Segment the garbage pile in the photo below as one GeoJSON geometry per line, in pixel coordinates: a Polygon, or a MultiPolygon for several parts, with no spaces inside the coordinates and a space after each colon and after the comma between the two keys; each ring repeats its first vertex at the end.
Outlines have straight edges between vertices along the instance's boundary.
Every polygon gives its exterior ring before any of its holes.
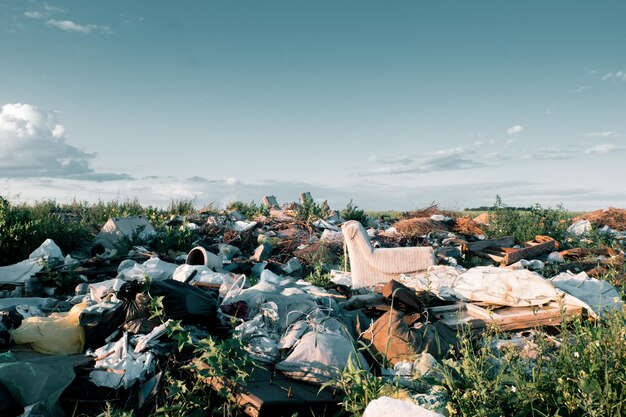
{"type": "MultiPolygon", "coordinates": [[[[155,231],[146,218],[118,218],[109,220],[94,242],[91,257],[80,259],[64,256],[52,240],[46,240],[27,260],[0,268],[0,350],[0,411],[0,415],[62,415],[82,401],[89,404],[117,401],[137,410],[148,410],[162,380],[164,363],[178,348],[167,332],[174,322],[186,329],[193,343],[205,337],[234,337],[241,341],[248,355],[264,368],[298,382],[321,386],[339,378],[346,365],[399,381],[411,394],[406,401],[384,397],[372,402],[364,414],[370,417],[409,412],[425,416],[445,415],[446,392],[436,382],[430,385],[414,382],[426,374],[436,381],[440,362],[458,345],[457,331],[465,325],[477,334],[491,324],[508,331],[558,325],[564,317],[585,313],[593,319],[624,307],[620,294],[611,283],[596,279],[602,268],[624,265],[624,252],[614,248],[573,248],[544,235],[527,242],[515,242],[514,238],[485,239],[485,218],[459,217],[431,207],[402,220],[373,220],[368,228],[329,209],[325,217],[310,222],[298,215],[298,210],[313,198],[305,192],[298,203],[279,206],[274,196],[265,197],[266,214],[250,219],[235,211],[169,219],[173,224],[200,229],[202,238],[189,253],[156,254],[145,247],[135,247],[127,254],[118,253],[116,242],[135,233],[148,236],[155,231]],[[58,277],[78,276],[81,282],[70,296],[56,293],[55,286],[42,285],[42,278],[53,273],[58,277]],[[482,265],[464,267],[470,258],[482,265]]],[[[626,237],[626,222],[597,223],[603,217],[594,213],[573,223],[568,232],[574,237],[595,229],[621,240],[626,237]]],[[[257,416],[263,412],[262,403],[256,409],[257,416]]]]}

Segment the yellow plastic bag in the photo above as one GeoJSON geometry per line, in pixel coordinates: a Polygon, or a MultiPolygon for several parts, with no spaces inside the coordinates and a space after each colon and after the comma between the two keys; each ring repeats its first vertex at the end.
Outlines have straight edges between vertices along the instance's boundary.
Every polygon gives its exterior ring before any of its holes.
{"type": "Polygon", "coordinates": [[[88,306],[85,302],[72,307],[70,311],[66,313],[54,313],[47,317],[32,317],[24,319],[19,327],[12,331],[12,337],[16,344],[29,344],[32,349],[41,353],[52,355],[71,354],[77,354],[82,352],[84,348],[85,338],[84,330],[79,324],[79,316],[81,311],[88,306]]]}

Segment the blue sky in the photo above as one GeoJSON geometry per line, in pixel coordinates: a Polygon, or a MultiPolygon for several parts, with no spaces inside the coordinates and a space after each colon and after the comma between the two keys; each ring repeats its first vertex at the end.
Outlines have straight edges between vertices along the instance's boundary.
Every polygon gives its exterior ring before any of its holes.
{"type": "Polygon", "coordinates": [[[0,1],[0,193],[15,200],[90,200],[135,197],[148,204],[165,204],[175,198],[196,198],[197,203],[260,200],[263,195],[277,195],[279,202],[295,200],[303,190],[339,209],[351,199],[366,209],[409,209],[435,202],[452,209],[491,204],[499,193],[509,205],[541,204],[582,210],[626,205],[626,29],[626,1],[553,1],[549,2],[455,1],[319,1],[315,2],[111,1],[0,1]]]}

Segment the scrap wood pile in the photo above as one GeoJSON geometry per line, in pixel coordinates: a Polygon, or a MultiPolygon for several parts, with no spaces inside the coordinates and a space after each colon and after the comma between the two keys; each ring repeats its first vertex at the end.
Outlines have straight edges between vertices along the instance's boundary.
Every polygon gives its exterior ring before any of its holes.
{"type": "MultiPolygon", "coordinates": [[[[199,364],[205,382],[216,390],[232,390],[231,401],[249,415],[275,415],[314,410],[319,413],[335,411],[342,395],[334,389],[318,389],[340,379],[345,365],[398,382],[406,391],[407,401],[384,397],[372,403],[365,415],[375,416],[390,408],[420,415],[446,415],[447,394],[437,381],[442,360],[458,349],[458,331],[469,328],[477,337],[491,325],[506,333],[560,324],[566,318],[584,314],[594,319],[624,307],[618,285],[623,282],[624,252],[617,248],[580,248],[541,234],[524,243],[509,237],[486,239],[486,221],[441,211],[434,205],[394,222],[371,220],[368,228],[326,208],[324,218],[304,220],[297,212],[312,197],[303,195],[299,204],[278,205],[274,197],[265,197],[266,214],[248,218],[239,212],[203,213],[168,220],[172,225],[199,230],[201,238],[188,253],[155,253],[148,247],[134,247],[127,253],[119,253],[119,241],[136,234],[148,238],[155,230],[145,217],[110,219],[92,244],[92,257],[77,259],[63,255],[54,242],[48,239],[24,261],[0,268],[0,371],[0,415],[99,413],[106,401],[146,416],[154,412],[168,383],[164,376],[173,364],[199,364]],[[242,344],[247,360],[240,359],[249,370],[246,386],[225,370],[219,375],[192,348],[233,338],[242,344]],[[63,294],[48,279],[52,274],[62,281],[78,275],[82,281],[71,295],[63,294]],[[595,278],[607,270],[619,271],[612,284],[595,278]],[[31,379],[16,379],[14,375],[29,372],[31,379]],[[328,278],[325,282],[310,279],[317,274],[328,278]]],[[[624,210],[611,209],[576,219],[568,231],[573,238],[597,229],[622,243],[626,233],[624,210]]]]}

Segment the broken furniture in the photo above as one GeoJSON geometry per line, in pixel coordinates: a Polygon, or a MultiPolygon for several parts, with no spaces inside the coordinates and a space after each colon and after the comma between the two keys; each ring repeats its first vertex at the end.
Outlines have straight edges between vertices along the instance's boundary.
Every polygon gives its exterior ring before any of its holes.
{"type": "Polygon", "coordinates": [[[485,303],[459,303],[451,305],[433,307],[428,309],[431,318],[438,319],[447,326],[460,328],[468,324],[473,332],[480,332],[488,325],[494,325],[502,331],[533,328],[539,326],[558,326],[564,317],[573,317],[581,313],[582,309],[580,306],[568,305],[562,305],[556,302],[551,302],[542,306],[515,307],[503,306],[490,306],[485,303]]]}
{"type": "Polygon", "coordinates": [[[434,252],[432,247],[374,248],[364,227],[358,221],[349,221],[341,225],[344,237],[344,243],[347,247],[352,275],[353,289],[373,286],[380,283],[385,283],[394,278],[398,278],[402,274],[408,274],[425,270],[433,264],[434,252]]]}
{"type": "Polygon", "coordinates": [[[558,242],[549,236],[543,236],[537,235],[534,240],[523,243],[521,248],[513,248],[514,237],[507,237],[490,240],[484,240],[465,244],[463,250],[484,258],[490,259],[502,266],[507,266],[524,259],[532,259],[539,255],[551,252],[558,248],[558,242]]]}

